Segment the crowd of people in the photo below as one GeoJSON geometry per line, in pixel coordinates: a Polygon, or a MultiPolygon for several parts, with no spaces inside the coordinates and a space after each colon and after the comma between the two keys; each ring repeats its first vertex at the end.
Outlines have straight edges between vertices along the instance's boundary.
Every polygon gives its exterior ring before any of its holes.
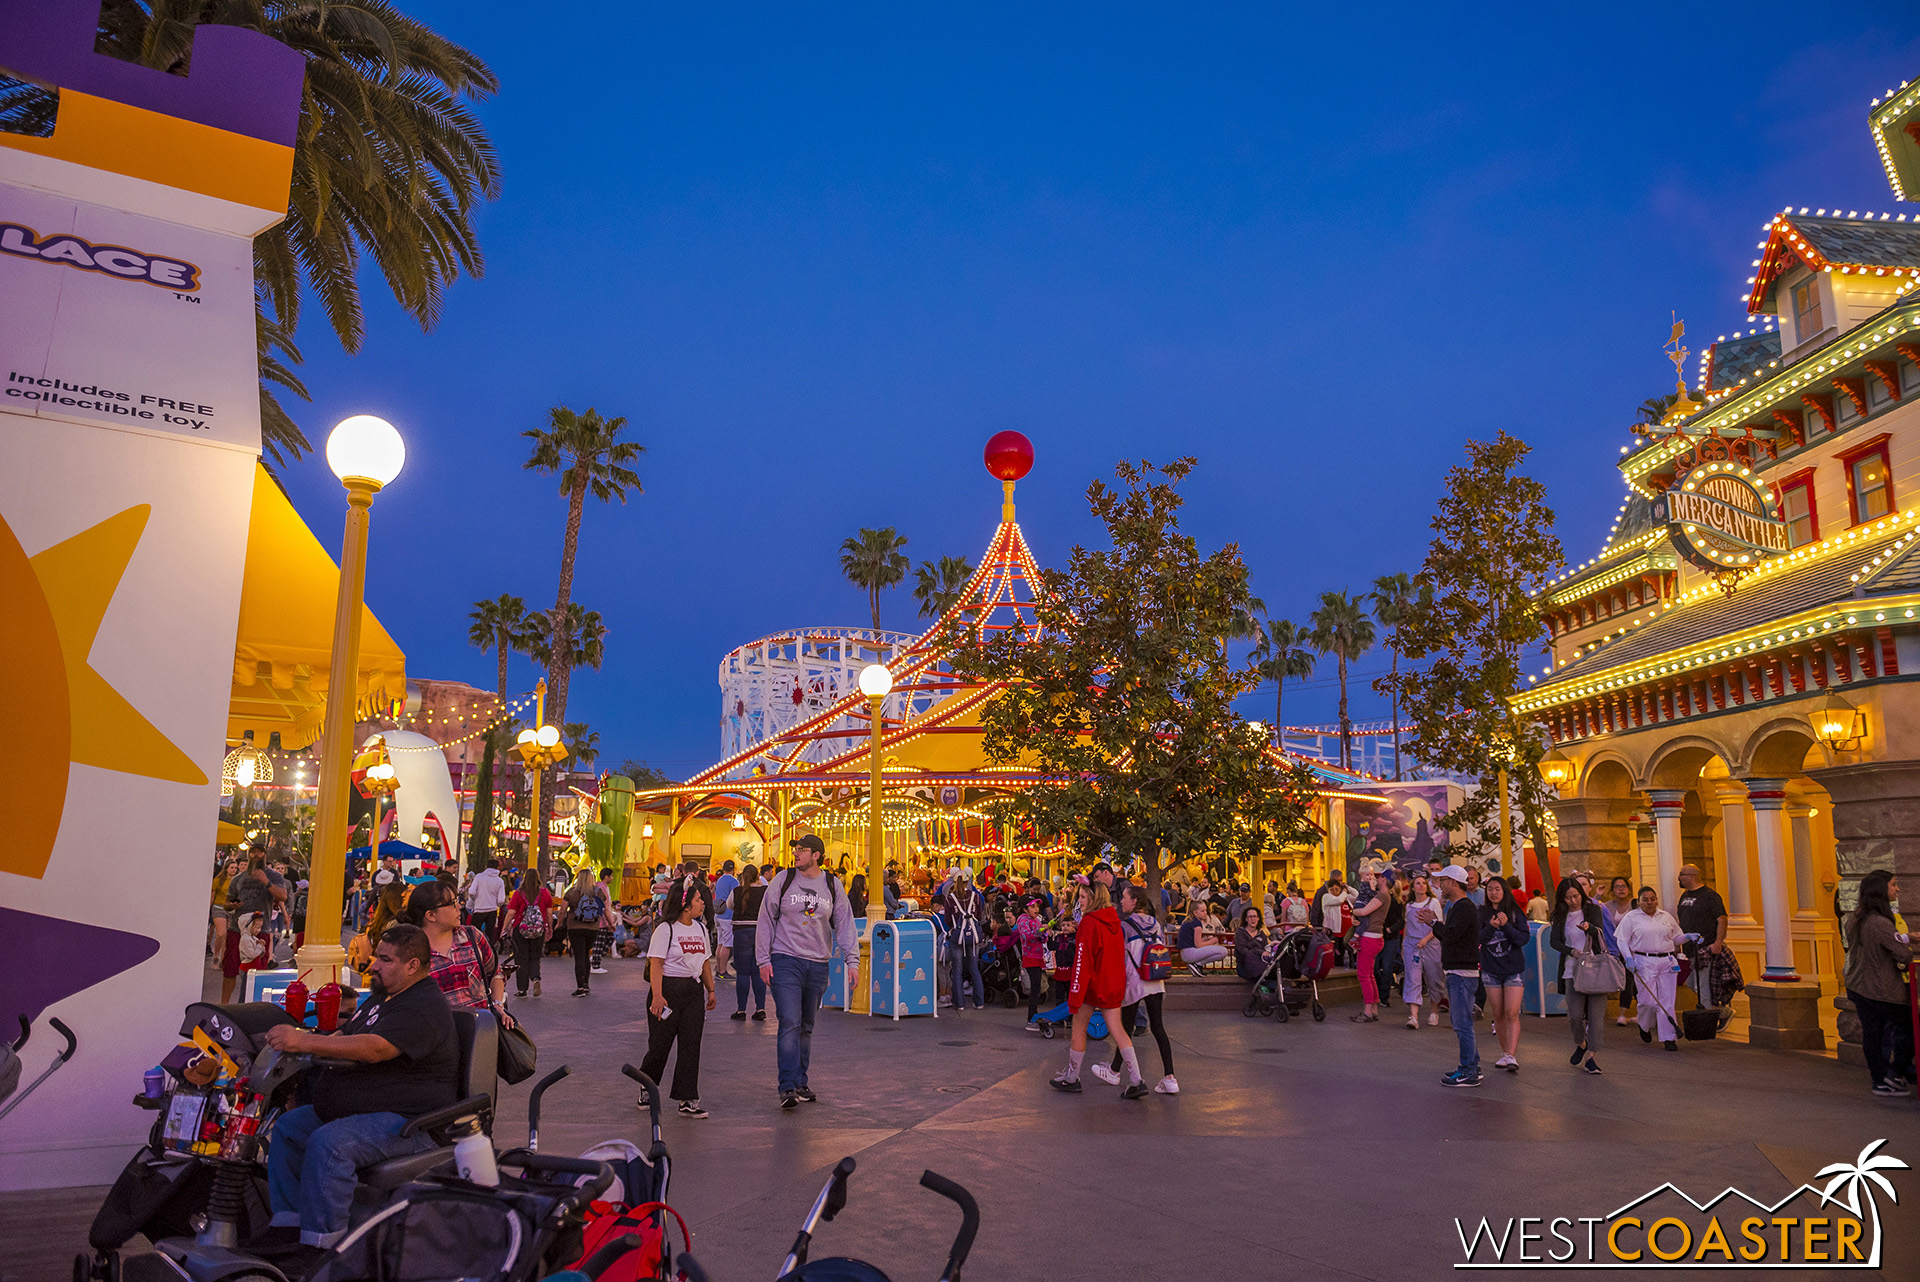
{"type": "MultiPolygon", "coordinates": [[[[1090,1069],[1128,1099],[1179,1092],[1164,1005],[1166,980],[1176,965],[1199,975],[1216,966],[1258,982],[1279,940],[1298,930],[1321,929],[1357,972],[1361,1002],[1351,1021],[1378,1024],[1399,996],[1410,1032],[1451,1022],[1459,1052],[1444,1084],[1470,1088],[1484,1082],[1477,1021],[1487,1019],[1499,1051],[1491,1068],[1520,1071],[1525,952],[1536,922],[1567,1009],[1571,1067],[1598,1076],[1609,1004],[1619,1002],[1615,1024],[1675,1052],[1684,1034],[1675,999],[1688,974],[1700,1004],[1725,1023],[1743,979],[1727,941],[1727,907],[1693,864],[1682,867],[1673,912],[1653,887],[1572,872],[1546,897],[1513,880],[1435,859],[1414,872],[1367,864],[1351,886],[1337,869],[1316,890],[1196,879],[1162,889],[1157,912],[1142,889],[1106,863],[1053,885],[996,871],[955,868],[936,879],[888,868],[879,906],[887,917],[931,920],[940,944],[939,1002],[956,1012],[1024,998],[1030,1030],[1069,1023],[1068,1059],[1052,1086],[1077,1093],[1094,1016],[1103,1020],[1115,1049],[1090,1069]],[[1150,1088],[1142,1076],[1132,1036],[1151,1033],[1162,1073],[1150,1088]],[[1043,1019],[1043,1009],[1064,1006],[1064,1019],[1043,1019]]],[[[698,1095],[702,1028],[730,979],[733,1021],[765,1021],[770,993],[778,1026],[776,1095],[783,1110],[818,1099],[808,1081],[813,1026],[833,958],[857,967],[856,919],[868,909],[865,875],[828,867],[824,843],[810,835],[792,843],[789,864],[659,865],[622,895],[610,869],[557,869],[550,880],[483,861],[461,884],[449,870],[404,875],[393,862],[367,866],[349,890],[347,919],[362,961],[394,925],[416,926],[427,938],[435,984],[454,1006],[491,1010],[511,1028],[507,997],[539,999],[544,958],[571,955],[575,997],[588,997],[611,955],[644,958],[648,993],[647,1073],[657,1079],[675,1059],[669,1095],[687,1117],[707,1117],[698,1095]]],[[[1859,1015],[1874,1093],[1904,1094],[1915,1075],[1902,969],[1912,954],[1890,875],[1872,874],[1862,884],[1859,908],[1844,920],[1848,992],[1859,1015]]],[[[306,885],[285,856],[260,847],[216,869],[209,951],[221,967],[223,1001],[248,969],[287,962],[304,929],[306,885]]]]}

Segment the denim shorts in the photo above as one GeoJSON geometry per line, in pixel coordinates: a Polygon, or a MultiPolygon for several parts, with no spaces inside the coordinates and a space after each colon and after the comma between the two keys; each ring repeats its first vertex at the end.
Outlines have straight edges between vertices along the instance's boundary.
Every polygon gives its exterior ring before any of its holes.
{"type": "Polygon", "coordinates": [[[1489,988],[1516,989],[1525,989],[1525,977],[1524,973],[1499,979],[1482,973],[1482,983],[1489,988]]]}

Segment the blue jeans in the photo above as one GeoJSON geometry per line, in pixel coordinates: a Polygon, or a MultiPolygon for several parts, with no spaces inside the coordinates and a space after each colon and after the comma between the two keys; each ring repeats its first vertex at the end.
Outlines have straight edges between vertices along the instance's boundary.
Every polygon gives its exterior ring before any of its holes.
{"type": "Polygon", "coordinates": [[[302,1243],[312,1246],[329,1247],[347,1231],[357,1168],[382,1159],[429,1148],[432,1140],[422,1135],[400,1138],[408,1119],[391,1112],[351,1115],[323,1125],[314,1107],[304,1106],[286,1112],[273,1126],[268,1155],[268,1179],[274,1226],[300,1226],[302,1243]]]}
{"type": "Polygon", "coordinates": [[[1476,994],[1479,982],[1478,976],[1462,976],[1449,973],[1445,977],[1450,1009],[1450,1021],[1459,1041],[1460,1071],[1467,1073],[1477,1073],[1481,1067],[1477,1047],[1474,1012],[1476,994]]]}
{"type": "Polygon", "coordinates": [[[772,957],[772,987],[778,1023],[777,1047],[778,1089],[782,1094],[808,1085],[811,1039],[816,1012],[827,985],[829,970],[828,963],[775,953],[772,957]]]}
{"type": "Polygon", "coordinates": [[[753,993],[755,1010],[763,1011],[766,1005],[767,985],[760,975],[755,956],[757,937],[757,925],[742,925],[737,923],[733,926],[737,1010],[746,1011],[749,991],[753,993]]]}
{"type": "Polygon", "coordinates": [[[971,977],[975,1003],[982,1009],[986,1007],[984,984],[980,967],[980,947],[977,941],[965,943],[949,942],[949,956],[952,978],[952,992],[955,1010],[963,1009],[965,1005],[963,979],[971,977]]]}

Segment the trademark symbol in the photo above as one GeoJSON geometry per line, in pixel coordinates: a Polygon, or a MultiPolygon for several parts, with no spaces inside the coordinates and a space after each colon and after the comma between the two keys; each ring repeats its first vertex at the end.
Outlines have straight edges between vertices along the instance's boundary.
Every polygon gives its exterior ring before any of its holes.
{"type": "Polygon", "coordinates": [[[201,299],[198,295],[183,293],[175,291],[173,296],[178,300],[197,305],[201,303],[201,299]]]}

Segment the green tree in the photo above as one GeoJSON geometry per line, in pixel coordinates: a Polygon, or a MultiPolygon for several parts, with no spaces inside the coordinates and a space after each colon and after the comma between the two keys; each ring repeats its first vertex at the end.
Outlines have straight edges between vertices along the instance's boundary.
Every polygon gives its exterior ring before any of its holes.
{"type": "Polygon", "coordinates": [[[668,777],[666,773],[642,760],[634,759],[625,759],[620,764],[615,773],[630,779],[637,791],[658,787],[670,786],[676,782],[668,777]]]}
{"type": "Polygon", "coordinates": [[[1349,715],[1348,692],[1349,665],[1371,649],[1376,639],[1375,623],[1367,614],[1363,601],[1344,592],[1322,592],[1320,606],[1308,617],[1312,628],[1309,641],[1321,654],[1333,654],[1338,661],[1341,762],[1343,768],[1352,769],[1352,723],[1349,715]]]}
{"type": "Polygon", "coordinates": [[[1205,556],[1178,525],[1179,483],[1194,467],[1192,458],[1161,465],[1121,463],[1116,488],[1096,480],[1086,491],[1091,510],[1107,529],[1110,548],[1074,547],[1066,571],[1044,570],[1032,628],[979,635],[962,621],[952,629],[957,674],[1005,685],[982,711],[985,752],[994,763],[1035,765],[1058,782],[1019,793],[1006,802],[1006,818],[1042,834],[1066,836],[1084,859],[1110,846],[1121,858],[1142,860],[1149,903],[1158,907],[1162,850],[1184,858],[1200,853],[1248,858],[1311,837],[1315,792],[1311,773],[1272,754],[1264,736],[1235,713],[1231,704],[1260,680],[1252,667],[1232,664],[1219,646],[1252,602],[1238,546],[1229,545],[1205,556]]]}
{"type": "Polygon", "coordinates": [[[1310,632],[1287,620],[1268,620],[1264,626],[1263,636],[1254,653],[1255,671],[1261,680],[1272,680],[1275,684],[1274,745],[1284,749],[1284,722],[1282,718],[1283,685],[1286,679],[1304,679],[1312,674],[1315,664],[1314,652],[1306,647],[1310,644],[1310,632]]]}
{"type": "MultiPolygon", "coordinates": [[[[298,457],[310,444],[273,393],[275,386],[307,400],[306,391],[290,368],[302,361],[293,339],[305,293],[316,298],[345,350],[357,352],[365,334],[359,275],[363,256],[371,257],[401,308],[426,330],[438,322],[447,288],[462,274],[478,277],[485,266],[473,220],[479,205],[500,192],[495,148],[471,107],[498,89],[497,77],[478,56],[404,14],[386,0],[110,0],[101,7],[95,47],[102,53],[177,75],[189,73],[194,29],[201,24],[233,25],[264,33],[304,55],[306,70],[287,218],[254,239],[263,441],[274,458],[298,457]]],[[[55,96],[39,86],[0,82],[0,130],[45,134],[52,129],[55,96]]]]}
{"type": "Polygon", "coordinates": [[[1530,447],[1502,431],[1492,442],[1468,441],[1466,465],[1452,468],[1430,526],[1434,533],[1418,579],[1431,590],[1395,629],[1395,650],[1415,665],[1389,681],[1414,725],[1408,747],[1419,760],[1440,768],[1479,776],[1486,786],[1439,822],[1447,831],[1489,830],[1489,819],[1498,802],[1497,778],[1503,769],[1509,773],[1511,790],[1546,880],[1546,786],[1536,769],[1545,749],[1540,737],[1515,724],[1508,701],[1525,688],[1521,661],[1545,639],[1537,594],[1565,561],[1542,484],[1516,470],[1530,447]]]}
{"type": "Polygon", "coordinates": [[[1384,689],[1389,692],[1392,705],[1392,725],[1395,780],[1402,779],[1400,707],[1397,682],[1401,655],[1394,631],[1408,617],[1419,599],[1430,599],[1430,590],[1422,583],[1416,596],[1416,589],[1411,577],[1402,571],[1377,577],[1369,597],[1375,619],[1389,630],[1387,644],[1392,657],[1389,678],[1384,689]]]}
{"type": "Polygon", "coordinates": [[[880,592],[899,584],[904,578],[910,561],[901,550],[907,545],[907,538],[898,534],[893,526],[880,529],[862,528],[857,535],[844,540],[841,549],[841,564],[844,577],[869,595],[873,631],[880,631],[880,592]]]}
{"type": "Polygon", "coordinates": [[[915,569],[917,583],[912,593],[919,603],[919,617],[940,618],[959,601],[963,590],[973,574],[975,568],[963,557],[943,557],[937,562],[924,561],[915,569]]]}

